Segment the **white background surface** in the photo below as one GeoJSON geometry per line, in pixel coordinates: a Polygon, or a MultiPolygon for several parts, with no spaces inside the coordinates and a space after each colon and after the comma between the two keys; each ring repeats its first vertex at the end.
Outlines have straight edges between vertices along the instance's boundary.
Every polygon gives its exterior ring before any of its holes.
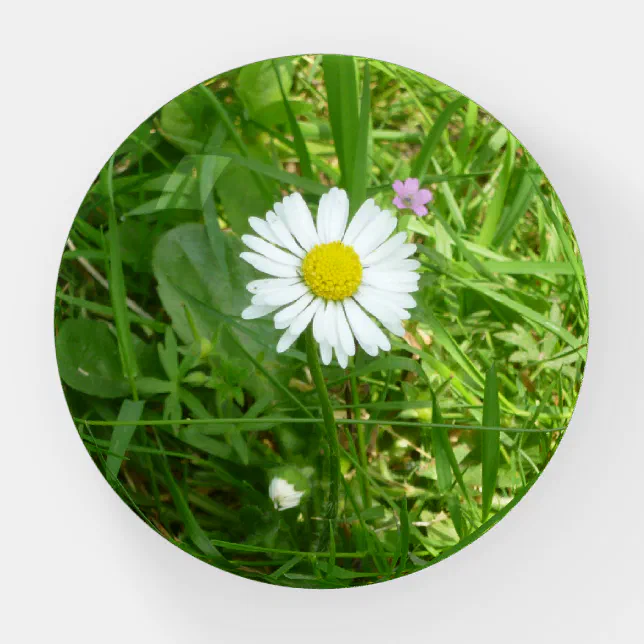
{"type": "Polygon", "coordinates": [[[641,26],[632,3],[551,2],[367,2],[140,2],[13,3],[13,14],[3,16],[0,41],[4,94],[1,107],[2,247],[2,418],[0,450],[2,615],[0,629],[4,642],[126,643],[279,642],[424,642],[635,642],[642,636],[636,609],[644,604],[641,473],[644,438],[642,419],[643,220],[641,26]],[[396,62],[430,74],[471,96],[514,132],[539,161],[563,201],[580,242],[590,290],[591,336],[588,366],[577,410],[565,439],[539,483],[493,531],[446,562],[405,579],[371,587],[341,591],[299,591],[261,585],[209,568],[158,537],[117,498],[92,464],[74,431],[58,381],[52,333],[52,313],[58,263],[73,216],[97,171],[124,137],[154,110],[185,89],[214,74],[261,58],[305,52],[354,53],[396,62]]]}

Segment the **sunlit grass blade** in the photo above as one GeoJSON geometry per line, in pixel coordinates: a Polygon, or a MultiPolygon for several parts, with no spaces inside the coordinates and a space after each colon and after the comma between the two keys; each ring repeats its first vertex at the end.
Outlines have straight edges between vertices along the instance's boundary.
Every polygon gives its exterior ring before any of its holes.
{"type": "Polygon", "coordinates": [[[371,125],[371,78],[368,60],[364,67],[362,96],[360,105],[359,128],[357,139],[353,172],[353,179],[350,191],[350,210],[353,215],[366,199],[369,170],[369,145],[371,125]]]}
{"type": "MultiPolygon", "coordinates": [[[[481,509],[482,521],[486,520],[490,511],[495,491],[500,460],[500,431],[487,431],[481,433],[482,487],[482,505],[481,509]]],[[[486,375],[483,414],[483,425],[489,427],[500,427],[500,416],[496,370],[494,364],[489,369],[486,375]]]]}
{"type": "MultiPolygon", "coordinates": [[[[452,486],[452,471],[448,454],[448,450],[452,448],[449,444],[449,437],[447,429],[443,427],[431,427],[431,433],[433,454],[436,462],[437,480],[439,490],[444,493],[450,490],[452,486]]],[[[443,420],[438,403],[432,389],[432,423],[443,424],[443,420]]]]}
{"type": "Polygon", "coordinates": [[[469,280],[465,280],[457,279],[462,283],[486,296],[518,313],[523,317],[533,322],[543,328],[553,333],[574,348],[581,347],[583,343],[582,339],[576,337],[566,329],[560,326],[533,309],[509,297],[502,292],[482,283],[469,280]]]}
{"type": "Polygon", "coordinates": [[[336,55],[324,55],[322,64],[324,75],[324,80],[327,91],[329,117],[333,134],[334,142],[342,177],[341,185],[349,190],[353,185],[353,180],[355,157],[359,129],[358,86],[357,66],[354,58],[350,56],[336,55]]]}
{"type": "Polygon", "coordinates": [[[507,214],[503,213],[498,225],[493,241],[493,245],[500,246],[504,244],[510,239],[515,226],[524,217],[527,210],[534,195],[534,185],[530,175],[531,169],[523,172],[519,185],[511,205],[507,210],[507,214]]]}
{"type": "Polygon", "coordinates": [[[467,97],[459,97],[447,105],[440,115],[434,123],[411,167],[411,176],[416,177],[422,182],[424,177],[427,173],[431,160],[433,154],[445,129],[456,111],[468,103],[467,97]]]}
{"type": "MultiPolygon", "coordinates": [[[[544,206],[546,213],[557,233],[559,240],[562,245],[566,257],[574,269],[578,284],[580,293],[584,301],[586,308],[588,307],[588,301],[585,277],[581,260],[574,252],[569,236],[564,229],[561,219],[557,216],[548,200],[542,191],[538,190],[539,196],[544,206]]],[[[537,188],[536,178],[531,177],[537,188]]]]}
{"type": "Polygon", "coordinates": [[[501,217],[505,203],[506,196],[512,175],[516,158],[516,140],[509,132],[508,135],[505,153],[503,159],[503,165],[498,180],[498,184],[491,202],[488,207],[485,216],[484,222],[478,237],[478,243],[483,246],[490,246],[497,232],[497,226],[501,217]]]}

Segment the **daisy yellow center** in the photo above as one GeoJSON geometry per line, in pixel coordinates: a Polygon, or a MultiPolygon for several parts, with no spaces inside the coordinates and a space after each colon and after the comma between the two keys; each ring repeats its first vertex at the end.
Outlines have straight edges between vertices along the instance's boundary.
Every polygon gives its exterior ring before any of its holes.
{"type": "Polygon", "coordinates": [[[302,262],[302,271],[305,282],[314,294],[327,300],[342,300],[354,294],[360,284],[362,276],[362,266],[358,255],[352,247],[344,244],[339,241],[316,245],[311,249],[302,262]]]}

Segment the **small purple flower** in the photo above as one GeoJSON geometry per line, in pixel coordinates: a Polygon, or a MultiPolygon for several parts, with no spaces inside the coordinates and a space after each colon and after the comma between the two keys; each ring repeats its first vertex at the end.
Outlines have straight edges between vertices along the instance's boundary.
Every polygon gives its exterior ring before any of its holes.
{"type": "Polygon", "coordinates": [[[412,209],[416,215],[423,216],[427,214],[429,210],[424,205],[432,200],[433,196],[430,190],[426,189],[419,190],[419,180],[415,178],[407,178],[404,183],[400,180],[396,180],[393,184],[393,188],[397,195],[393,200],[393,204],[400,209],[412,209]]]}

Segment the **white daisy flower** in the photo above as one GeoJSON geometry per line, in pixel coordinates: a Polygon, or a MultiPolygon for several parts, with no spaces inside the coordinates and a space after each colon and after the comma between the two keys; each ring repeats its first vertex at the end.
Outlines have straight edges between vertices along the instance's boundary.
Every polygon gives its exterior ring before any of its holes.
{"type": "Polygon", "coordinates": [[[277,345],[277,352],[285,352],[311,323],[324,365],[329,365],[334,351],[340,365],[345,368],[356,350],[355,340],[372,357],[391,348],[388,338],[370,316],[375,318],[393,335],[404,336],[402,321],[411,317],[407,310],[417,305],[410,293],[417,290],[419,261],[409,258],[416,250],[416,245],[406,242],[406,232],[393,234],[398,220],[387,211],[382,211],[371,198],[362,205],[348,225],[349,201],[345,191],[333,188],[320,198],[316,224],[308,207],[299,192],[288,196],[263,218],[251,217],[249,223],[258,236],[244,235],[241,240],[252,252],[242,252],[240,257],[271,278],[251,281],[246,287],[253,295],[250,306],[242,312],[243,319],[254,319],[274,313],[275,328],[285,330],[277,345]]]}
{"type": "Polygon", "coordinates": [[[269,488],[269,495],[275,507],[278,511],[283,511],[295,507],[299,504],[304,492],[296,490],[295,486],[284,479],[276,477],[272,479],[269,488]]]}

